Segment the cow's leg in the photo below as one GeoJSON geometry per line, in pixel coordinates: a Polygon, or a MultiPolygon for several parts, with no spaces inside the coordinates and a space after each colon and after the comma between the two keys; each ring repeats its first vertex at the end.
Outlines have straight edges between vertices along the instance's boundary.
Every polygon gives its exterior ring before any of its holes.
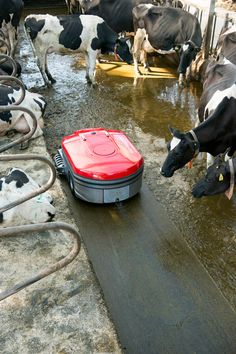
{"type": "Polygon", "coordinates": [[[96,83],[95,77],[96,67],[96,59],[98,52],[93,50],[88,50],[90,51],[86,53],[86,76],[87,82],[93,84],[91,85],[95,85],[96,83]]]}
{"type": "Polygon", "coordinates": [[[9,43],[10,49],[10,56],[13,57],[14,57],[16,44],[17,40],[17,31],[11,24],[10,22],[7,26],[7,30],[9,43]]]}
{"type": "Polygon", "coordinates": [[[179,79],[178,82],[179,80],[179,85],[182,86],[186,85],[185,84],[185,74],[184,73],[180,73],[179,75],[179,79]]]}
{"type": "Polygon", "coordinates": [[[191,65],[187,68],[186,73],[186,80],[185,78],[186,84],[189,84],[190,83],[192,74],[191,65]]]}
{"type": "Polygon", "coordinates": [[[134,39],[133,52],[134,70],[136,75],[142,74],[141,73],[139,69],[138,64],[138,63],[140,59],[140,56],[143,42],[145,38],[146,33],[144,29],[140,29],[140,28],[136,31],[134,39]]]}
{"type": "Polygon", "coordinates": [[[51,82],[52,84],[56,83],[56,81],[52,76],[48,69],[47,56],[47,52],[45,55],[45,71],[48,78],[51,82]]]}
{"type": "Polygon", "coordinates": [[[147,58],[147,52],[144,50],[141,51],[140,59],[141,63],[142,63],[145,70],[151,72],[151,71],[147,58]]]}
{"type": "Polygon", "coordinates": [[[37,64],[43,78],[44,83],[49,87],[52,85],[49,76],[48,78],[48,74],[50,75],[49,71],[48,70],[46,62],[47,62],[47,54],[48,48],[41,48],[43,45],[40,46],[40,43],[36,43],[34,46],[32,42],[31,41],[32,48],[35,56],[37,60],[37,64]],[[47,74],[46,72],[47,69],[47,74]]]}

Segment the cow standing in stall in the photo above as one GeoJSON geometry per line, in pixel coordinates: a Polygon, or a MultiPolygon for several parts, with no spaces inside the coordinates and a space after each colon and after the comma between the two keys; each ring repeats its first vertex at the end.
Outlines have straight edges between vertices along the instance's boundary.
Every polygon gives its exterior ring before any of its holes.
{"type": "MultiPolygon", "coordinates": [[[[51,221],[55,214],[55,209],[52,203],[52,198],[48,192],[45,192],[17,206],[0,214],[0,227],[4,227],[15,226],[33,223],[39,223],[51,221]]],[[[17,168],[12,168],[6,175],[0,177],[0,208],[1,208],[19,199],[23,196],[27,195],[39,189],[39,185],[25,172],[21,169],[17,168]]]]}
{"type": "Polygon", "coordinates": [[[169,7],[162,7],[150,5],[138,5],[133,10],[134,23],[135,33],[133,49],[133,54],[135,70],[135,75],[140,75],[141,73],[138,67],[138,63],[142,53],[142,61],[147,69],[150,70],[147,61],[147,53],[156,52],[162,54],[168,54],[177,51],[179,52],[179,64],[178,68],[179,76],[179,84],[182,85],[184,83],[185,75],[201,46],[202,40],[201,28],[198,19],[193,15],[183,10],[169,7]]]}
{"type": "Polygon", "coordinates": [[[30,15],[25,18],[25,27],[33,46],[38,62],[39,67],[46,85],[51,86],[55,81],[48,69],[47,62],[47,54],[54,52],[58,53],[62,52],[73,53],[84,53],[86,58],[86,78],[89,83],[95,84],[95,75],[96,59],[99,54],[114,53],[129,64],[132,62],[132,57],[125,39],[123,38],[119,39],[117,34],[105,23],[103,19],[97,16],[89,15],[76,15],[54,16],[48,15],[30,15]]]}
{"type": "Polygon", "coordinates": [[[182,133],[175,129],[172,129],[173,138],[169,144],[169,153],[161,169],[162,175],[166,177],[172,177],[175,171],[181,168],[200,152],[206,152],[214,156],[223,153],[228,149],[228,156],[232,156],[236,150],[236,66],[226,59],[222,61],[212,64],[207,72],[200,103],[199,110],[199,115],[203,115],[204,121],[195,128],[186,133],[182,133]]]}
{"type": "Polygon", "coordinates": [[[8,43],[10,50],[10,55],[13,56],[15,51],[17,40],[17,33],[20,20],[24,5],[24,4],[22,0],[0,0],[0,28],[3,33],[5,38],[8,43]]]}

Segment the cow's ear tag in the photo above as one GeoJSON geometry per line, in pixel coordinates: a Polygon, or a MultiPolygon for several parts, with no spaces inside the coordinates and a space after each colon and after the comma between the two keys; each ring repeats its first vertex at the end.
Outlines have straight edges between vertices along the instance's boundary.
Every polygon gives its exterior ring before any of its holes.
{"type": "Polygon", "coordinates": [[[224,178],[222,174],[219,175],[219,180],[220,182],[224,180],[224,178]]]}

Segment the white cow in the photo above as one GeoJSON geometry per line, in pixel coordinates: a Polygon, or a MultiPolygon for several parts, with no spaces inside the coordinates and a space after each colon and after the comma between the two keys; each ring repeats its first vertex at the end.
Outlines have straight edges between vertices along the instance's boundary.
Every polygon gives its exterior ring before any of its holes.
{"type": "MultiPolygon", "coordinates": [[[[14,226],[33,223],[40,223],[50,221],[54,217],[55,213],[55,209],[52,204],[52,199],[49,193],[45,192],[40,195],[33,198],[15,207],[0,214],[0,227],[5,227],[14,226]]],[[[18,168],[12,168],[6,176],[0,178],[0,208],[1,208],[12,202],[33,191],[39,189],[39,185],[27,174],[22,170],[18,168]]]]}

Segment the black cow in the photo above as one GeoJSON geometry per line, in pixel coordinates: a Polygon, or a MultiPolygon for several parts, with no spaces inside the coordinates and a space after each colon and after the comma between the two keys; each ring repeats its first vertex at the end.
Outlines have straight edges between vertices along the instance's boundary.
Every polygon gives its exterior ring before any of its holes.
{"type": "Polygon", "coordinates": [[[221,64],[216,62],[208,71],[204,86],[201,102],[202,115],[206,118],[199,126],[186,133],[182,133],[172,128],[173,138],[169,145],[169,152],[161,170],[162,175],[166,177],[171,177],[175,171],[182,167],[200,152],[206,152],[214,156],[223,153],[229,148],[228,155],[232,156],[236,149],[236,66],[227,60],[221,64]]]}
{"type": "Polygon", "coordinates": [[[136,75],[141,74],[138,67],[138,62],[142,52],[146,68],[148,68],[146,61],[146,53],[151,52],[158,52],[162,54],[172,53],[177,50],[180,55],[180,60],[178,69],[179,75],[179,83],[183,84],[187,68],[190,66],[201,46],[202,40],[201,30],[199,22],[197,18],[184,10],[170,7],[164,7],[145,5],[138,5],[133,10],[135,33],[133,51],[133,55],[136,75]]]}
{"type": "Polygon", "coordinates": [[[81,7],[85,14],[91,14],[99,16],[103,18],[106,22],[116,33],[125,32],[134,32],[133,24],[133,20],[132,11],[136,5],[144,3],[148,3],[152,4],[154,2],[151,0],[91,0],[93,1],[87,0],[80,0],[81,7]]]}
{"type": "Polygon", "coordinates": [[[200,180],[192,189],[192,193],[194,197],[199,198],[203,196],[211,196],[226,192],[225,193],[229,199],[232,197],[234,186],[236,182],[236,158],[233,158],[227,161],[222,160],[221,156],[218,156],[215,160],[213,165],[208,168],[205,177],[200,180]]]}
{"type": "Polygon", "coordinates": [[[123,60],[130,64],[132,61],[132,57],[125,39],[124,38],[118,39],[118,35],[105,23],[103,19],[97,16],[89,15],[74,15],[54,16],[48,15],[30,15],[25,18],[25,28],[32,42],[41,72],[45,82],[49,86],[55,81],[52,77],[48,69],[46,59],[47,53],[58,52],[56,53],[64,52],[62,53],[83,52],[86,56],[86,78],[89,83],[95,84],[95,74],[96,58],[99,53],[115,53],[123,60]]]}
{"type": "Polygon", "coordinates": [[[10,55],[13,56],[14,54],[16,44],[17,40],[17,31],[19,24],[21,15],[23,10],[24,4],[22,0],[0,0],[0,28],[3,32],[9,45],[10,49],[10,55]]]}
{"type": "MultiPolygon", "coordinates": [[[[83,13],[96,15],[102,17],[107,23],[116,33],[125,32],[134,32],[133,24],[133,20],[132,9],[136,6],[140,4],[149,4],[173,6],[175,5],[183,7],[181,1],[169,0],[77,0],[83,13]]],[[[70,2],[76,3],[76,0],[70,0],[70,2]]]]}

